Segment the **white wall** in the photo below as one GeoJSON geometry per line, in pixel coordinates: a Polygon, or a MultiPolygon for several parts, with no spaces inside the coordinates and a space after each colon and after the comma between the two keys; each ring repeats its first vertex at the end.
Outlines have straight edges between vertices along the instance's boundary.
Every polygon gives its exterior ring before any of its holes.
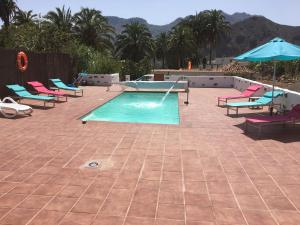
{"type": "Polygon", "coordinates": [[[110,86],[114,83],[118,83],[119,81],[119,73],[114,73],[116,74],[89,74],[83,78],[84,79],[82,80],[87,82],[87,85],[98,86],[110,86]]]}

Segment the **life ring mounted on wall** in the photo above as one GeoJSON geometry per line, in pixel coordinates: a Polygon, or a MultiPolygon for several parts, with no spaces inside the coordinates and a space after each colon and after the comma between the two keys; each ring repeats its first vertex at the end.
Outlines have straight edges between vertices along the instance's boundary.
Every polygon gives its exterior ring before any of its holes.
{"type": "Polygon", "coordinates": [[[17,58],[17,64],[18,68],[21,72],[25,72],[27,70],[28,66],[28,58],[26,54],[22,51],[18,53],[17,58]]]}

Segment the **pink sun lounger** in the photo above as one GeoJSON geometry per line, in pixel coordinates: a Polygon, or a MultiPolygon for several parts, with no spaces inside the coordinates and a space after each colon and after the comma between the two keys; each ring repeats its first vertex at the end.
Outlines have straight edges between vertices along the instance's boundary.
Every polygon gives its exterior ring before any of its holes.
{"type": "Polygon", "coordinates": [[[218,106],[220,106],[220,102],[225,102],[225,104],[226,104],[228,100],[232,99],[249,98],[253,96],[261,87],[262,89],[262,86],[260,85],[252,85],[250,86],[243,92],[237,95],[233,95],[223,96],[218,97],[218,106]]]}
{"type": "Polygon", "coordinates": [[[245,125],[245,131],[247,131],[248,126],[251,126],[259,128],[259,130],[260,134],[263,126],[278,124],[281,124],[286,125],[284,124],[290,123],[295,124],[295,123],[300,121],[300,104],[299,104],[295,106],[294,106],[291,111],[284,115],[264,116],[259,116],[246,118],[245,125]]]}
{"type": "Polygon", "coordinates": [[[50,90],[47,88],[41,83],[36,81],[31,81],[33,82],[26,82],[30,85],[39,93],[37,94],[46,94],[50,96],[54,96],[58,98],[57,99],[58,101],[60,97],[64,97],[66,102],[67,100],[67,94],[61,91],[58,91],[50,90]]]}

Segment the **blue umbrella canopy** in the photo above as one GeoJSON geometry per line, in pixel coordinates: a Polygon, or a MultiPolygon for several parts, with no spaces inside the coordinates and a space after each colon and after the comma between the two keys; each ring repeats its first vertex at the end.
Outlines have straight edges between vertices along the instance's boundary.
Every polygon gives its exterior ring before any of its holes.
{"type": "Polygon", "coordinates": [[[300,59],[300,46],[295,45],[287,42],[284,40],[280,38],[274,38],[274,39],[265,44],[260,46],[241,55],[233,59],[240,61],[259,62],[278,61],[287,61],[300,59]]]}
{"type": "Polygon", "coordinates": [[[238,61],[261,62],[266,62],[273,61],[274,63],[273,83],[272,88],[272,105],[270,108],[270,112],[272,115],[273,111],[273,100],[274,92],[276,77],[276,62],[279,61],[287,61],[300,59],[300,46],[299,46],[289,43],[282,39],[277,37],[267,43],[247,52],[233,59],[238,61]]]}

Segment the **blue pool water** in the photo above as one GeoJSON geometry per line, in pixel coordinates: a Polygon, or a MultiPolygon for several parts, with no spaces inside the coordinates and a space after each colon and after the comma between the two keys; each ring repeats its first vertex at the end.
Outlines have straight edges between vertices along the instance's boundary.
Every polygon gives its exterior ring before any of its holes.
{"type": "Polygon", "coordinates": [[[91,112],[87,115],[81,118],[81,120],[86,121],[105,121],[118,122],[141,123],[168,124],[179,124],[180,119],[179,118],[178,97],[178,93],[170,93],[166,98],[164,102],[160,102],[166,93],[131,92],[125,92],[120,95],[114,98],[103,105],[97,108],[91,112]]]}

